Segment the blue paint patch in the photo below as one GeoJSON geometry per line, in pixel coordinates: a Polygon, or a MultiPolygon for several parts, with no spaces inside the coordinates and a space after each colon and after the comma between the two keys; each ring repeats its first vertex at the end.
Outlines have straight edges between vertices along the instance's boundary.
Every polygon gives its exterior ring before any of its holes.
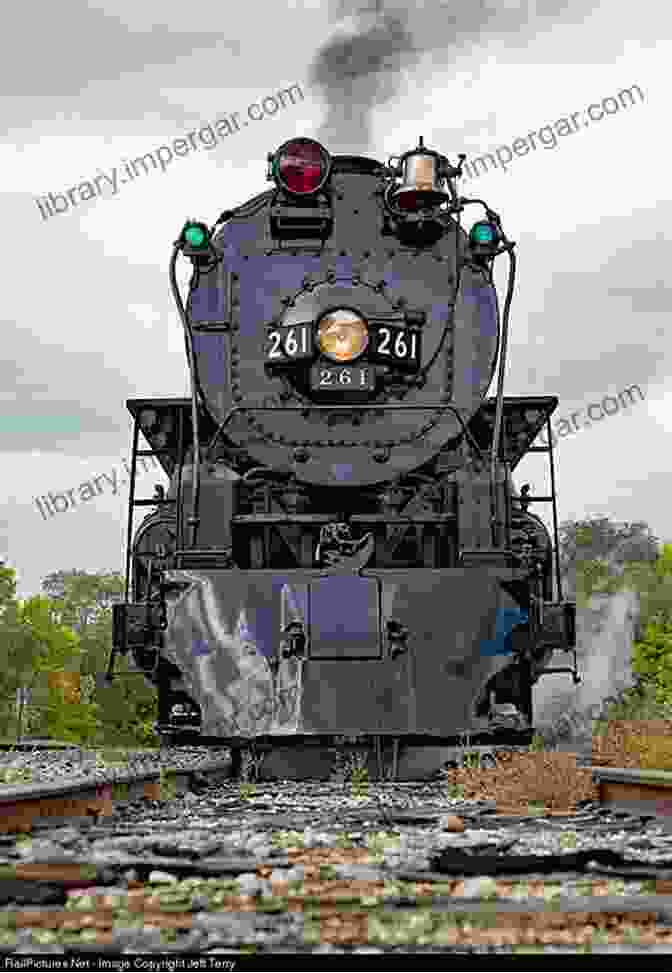
{"type": "Polygon", "coordinates": [[[375,655],[379,651],[378,616],[378,594],[375,580],[349,576],[334,576],[311,584],[311,645],[322,653],[336,654],[350,649],[359,653],[364,649],[375,655]]]}
{"type": "Polygon", "coordinates": [[[229,262],[229,269],[239,272],[240,302],[240,323],[242,336],[260,334],[260,325],[271,320],[278,309],[278,300],[289,292],[301,290],[303,277],[316,271],[317,258],[306,257],[302,259],[271,259],[262,255],[256,255],[245,261],[229,262]]]}
{"type": "Polygon", "coordinates": [[[200,381],[213,397],[217,396],[222,385],[226,380],[227,376],[226,365],[225,335],[199,332],[194,332],[193,337],[193,344],[198,364],[198,376],[200,381]]]}
{"type": "Polygon", "coordinates": [[[226,303],[224,289],[214,280],[207,280],[191,291],[188,300],[187,310],[190,318],[194,321],[212,323],[226,323],[226,303]]]}
{"type": "Polygon", "coordinates": [[[516,626],[527,623],[529,619],[527,612],[517,608],[505,608],[498,611],[496,619],[496,632],[494,640],[487,640],[481,644],[481,656],[493,656],[509,654],[513,651],[512,640],[512,632],[516,626]]]}
{"type": "Polygon", "coordinates": [[[435,320],[444,324],[448,320],[451,313],[451,305],[447,302],[443,301],[434,303],[430,307],[430,317],[435,320]]]}
{"type": "Polygon", "coordinates": [[[336,258],[335,262],[336,278],[351,278],[353,273],[353,261],[351,256],[340,256],[336,258]]]}
{"type": "Polygon", "coordinates": [[[467,388],[478,388],[483,382],[488,380],[489,376],[489,368],[485,371],[477,366],[471,365],[462,370],[467,388]]]}
{"type": "Polygon", "coordinates": [[[344,482],[352,479],[354,469],[352,464],[332,464],[331,467],[333,477],[338,482],[344,482]]]}
{"type": "Polygon", "coordinates": [[[207,642],[202,639],[194,639],[192,643],[192,656],[197,657],[208,656],[212,651],[207,642]]]}
{"type": "Polygon", "coordinates": [[[255,243],[259,240],[260,230],[258,223],[253,219],[246,220],[237,220],[229,223],[222,229],[221,234],[218,238],[218,243],[225,242],[224,251],[234,250],[246,243],[255,243]]]}
{"type": "Polygon", "coordinates": [[[496,298],[492,288],[466,286],[462,293],[462,301],[467,307],[476,305],[479,318],[480,331],[483,336],[492,337],[497,334],[498,322],[498,315],[496,298]]]}

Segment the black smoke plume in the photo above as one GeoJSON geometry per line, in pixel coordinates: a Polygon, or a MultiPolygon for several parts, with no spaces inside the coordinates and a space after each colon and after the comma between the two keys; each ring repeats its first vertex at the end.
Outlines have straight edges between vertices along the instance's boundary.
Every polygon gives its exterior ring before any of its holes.
{"type": "MultiPolygon", "coordinates": [[[[322,92],[328,113],[316,137],[332,152],[365,153],[371,146],[371,126],[374,108],[387,102],[400,92],[405,72],[410,84],[411,69],[427,54],[437,71],[454,63],[458,55],[497,37],[523,50],[536,33],[566,21],[580,23],[587,10],[595,8],[595,0],[414,0],[407,4],[369,0],[369,7],[347,1],[341,2],[338,15],[342,19],[348,14],[349,29],[343,26],[319,50],[311,67],[310,85],[322,92]]],[[[423,90],[416,77],[417,119],[424,115],[423,90]]],[[[460,96],[454,90],[450,97],[460,96]]]]}
{"type": "Polygon", "coordinates": [[[371,118],[374,107],[383,104],[397,94],[404,67],[409,67],[418,59],[412,40],[401,17],[382,13],[375,23],[362,33],[350,36],[342,34],[331,39],[320,49],[312,66],[310,83],[323,92],[327,105],[327,115],[316,137],[332,152],[359,154],[366,152],[371,140],[371,118]]]}

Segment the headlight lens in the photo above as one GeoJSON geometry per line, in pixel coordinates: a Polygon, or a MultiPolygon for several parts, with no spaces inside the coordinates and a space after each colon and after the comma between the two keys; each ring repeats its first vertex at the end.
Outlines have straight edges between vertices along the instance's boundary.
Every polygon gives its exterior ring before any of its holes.
{"type": "Polygon", "coordinates": [[[309,195],[322,188],[328,177],[331,164],[330,155],[317,141],[306,138],[296,138],[286,143],[277,151],[274,161],[274,172],[276,179],[284,189],[297,196],[309,195]]]}
{"type": "Polygon", "coordinates": [[[364,319],[353,311],[346,309],[337,309],[329,312],[320,319],[317,330],[317,340],[318,346],[323,355],[331,360],[339,362],[346,362],[351,361],[360,356],[367,348],[369,341],[368,327],[364,319]]]}

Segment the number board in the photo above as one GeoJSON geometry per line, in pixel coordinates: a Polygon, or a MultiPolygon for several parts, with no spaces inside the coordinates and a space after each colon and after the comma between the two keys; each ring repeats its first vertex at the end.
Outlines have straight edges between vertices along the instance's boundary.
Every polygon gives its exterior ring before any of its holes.
{"type": "Polygon", "coordinates": [[[294,326],[276,328],[267,333],[266,340],[265,360],[269,363],[277,363],[312,358],[314,354],[312,328],[311,324],[302,324],[294,326]]]}
{"type": "Polygon", "coordinates": [[[387,324],[379,324],[373,331],[370,349],[370,357],[377,361],[404,367],[417,369],[420,364],[420,335],[419,331],[387,324]]]}
{"type": "Polygon", "coordinates": [[[315,392],[326,392],[336,394],[340,397],[347,397],[369,393],[375,391],[375,369],[369,365],[326,365],[321,363],[313,366],[310,375],[310,389],[315,392]]]}

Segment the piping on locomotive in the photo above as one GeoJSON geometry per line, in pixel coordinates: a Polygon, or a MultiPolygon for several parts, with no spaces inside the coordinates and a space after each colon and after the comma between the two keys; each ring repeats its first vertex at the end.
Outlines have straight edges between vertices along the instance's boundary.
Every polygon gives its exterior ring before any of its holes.
{"type": "Polygon", "coordinates": [[[533,732],[532,686],[546,672],[567,672],[577,681],[574,603],[562,599],[550,416],[558,405],[556,396],[503,397],[509,314],[514,288],[516,254],[497,214],[481,200],[459,197],[456,186],[465,156],[456,164],[422,144],[385,164],[369,158],[331,154],[313,139],[295,137],[267,158],[272,189],[221,215],[212,227],[189,220],[172,248],[170,282],[184,331],[192,397],[129,400],[134,422],[125,602],[115,606],[110,680],[118,651],[158,687],[158,732],[163,738],[274,745],[356,738],[376,740],[379,757],[391,743],[409,772],[417,751],[454,742],[464,732],[486,740],[527,740],[533,732]],[[535,497],[514,491],[511,473],[532,450],[549,454],[551,494],[535,497]],[[156,455],[171,483],[150,500],[135,497],[135,469],[139,455],[156,455]],[[500,254],[509,260],[508,284],[501,321],[492,270],[500,254]],[[534,502],[552,503],[555,549],[543,522],[527,509],[534,502]],[[194,267],[186,303],[177,284],[176,263],[181,255],[194,267]],[[485,211],[466,233],[461,213],[475,204],[485,211]],[[554,650],[574,653],[572,666],[549,667],[554,650]],[[134,514],[141,505],[155,507],[133,536],[134,514]],[[548,447],[531,445],[545,424],[548,447]],[[495,396],[486,399],[499,361],[495,396]]]}

